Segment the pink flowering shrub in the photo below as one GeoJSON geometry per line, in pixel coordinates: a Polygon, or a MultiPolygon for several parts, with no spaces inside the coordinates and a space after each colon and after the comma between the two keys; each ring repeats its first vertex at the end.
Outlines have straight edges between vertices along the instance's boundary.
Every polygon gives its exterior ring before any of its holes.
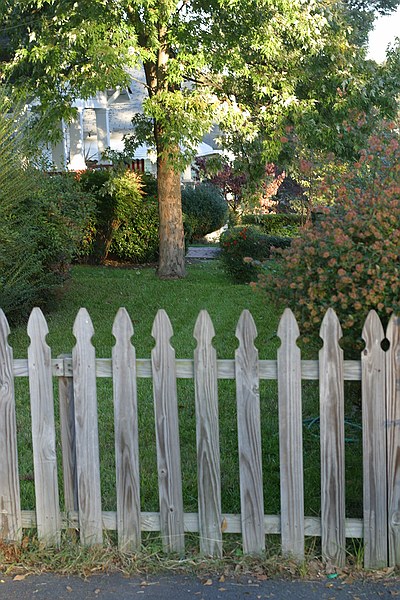
{"type": "Polygon", "coordinates": [[[320,323],[328,307],[332,307],[340,319],[345,339],[353,345],[359,340],[365,318],[371,309],[375,309],[385,322],[392,312],[400,313],[400,148],[399,137],[393,125],[384,123],[378,135],[373,136],[352,169],[338,175],[336,180],[334,173],[323,181],[323,192],[334,197],[334,206],[320,210],[320,216],[314,223],[310,221],[300,231],[300,237],[293,240],[289,249],[283,250],[275,272],[271,272],[266,264],[256,285],[283,306],[291,307],[299,320],[303,332],[318,335],[320,323]]]}

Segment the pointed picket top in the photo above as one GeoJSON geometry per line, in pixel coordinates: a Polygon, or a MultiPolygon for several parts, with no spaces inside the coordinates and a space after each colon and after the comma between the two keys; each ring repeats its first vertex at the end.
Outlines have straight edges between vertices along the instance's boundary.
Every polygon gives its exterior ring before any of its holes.
{"type": "Polygon", "coordinates": [[[34,308],[29,318],[27,330],[31,341],[28,351],[28,363],[31,415],[32,425],[32,438],[37,528],[39,540],[47,545],[55,545],[59,546],[61,537],[61,521],[59,509],[59,499],[55,431],[53,387],[51,365],[51,350],[46,341],[48,330],[47,323],[42,312],[39,308],[34,308]]]}
{"type": "Polygon", "coordinates": [[[277,334],[281,341],[283,346],[286,344],[294,342],[300,337],[300,332],[297,321],[292,310],[288,308],[286,308],[283,313],[278,326],[277,334]]]}
{"type": "Polygon", "coordinates": [[[193,335],[198,343],[198,349],[202,348],[210,344],[212,340],[215,336],[215,332],[213,324],[208,312],[208,311],[203,309],[200,312],[196,321],[193,335]]]}
{"type": "Polygon", "coordinates": [[[237,326],[235,334],[241,346],[251,347],[255,348],[254,341],[258,334],[254,320],[249,310],[244,309],[241,314],[237,326]]]}
{"type": "Polygon", "coordinates": [[[383,327],[380,318],[375,310],[371,310],[368,315],[365,321],[362,331],[362,338],[365,342],[366,346],[365,350],[370,351],[375,346],[381,347],[381,342],[385,339],[385,335],[383,327]]]}
{"type": "Polygon", "coordinates": [[[49,332],[47,323],[45,318],[40,308],[35,307],[32,311],[29,318],[27,327],[27,331],[32,343],[35,341],[33,340],[41,339],[43,343],[47,346],[45,339],[49,332]]]}
{"type": "Polygon", "coordinates": [[[116,340],[117,345],[121,338],[127,338],[130,340],[134,333],[134,330],[132,322],[128,312],[125,307],[121,307],[118,311],[114,320],[112,329],[112,333],[116,340]]]}
{"type": "Polygon", "coordinates": [[[95,333],[92,321],[88,312],[86,308],[80,308],[75,319],[73,327],[73,334],[77,340],[81,340],[90,341],[95,333]]]}
{"type": "Polygon", "coordinates": [[[169,341],[172,337],[174,333],[169,317],[164,309],[159,309],[154,320],[151,333],[152,337],[156,340],[156,344],[160,343],[164,340],[169,341]]]}
{"type": "Polygon", "coordinates": [[[341,326],[338,318],[335,311],[329,307],[322,321],[320,329],[320,336],[324,341],[332,340],[339,341],[343,335],[341,326]]]}
{"type": "Polygon", "coordinates": [[[363,511],[364,533],[364,566],[369,569],[387,567],[388,555],[387,489],[386,442],[386,412],[385,353],[380,344],[385,336],[381,321],[375,311],[371,310],[366,318],[362,332],[362,336],[366,345],[361,355],[362,375],[362,412],[363,434],[363,511]]]}

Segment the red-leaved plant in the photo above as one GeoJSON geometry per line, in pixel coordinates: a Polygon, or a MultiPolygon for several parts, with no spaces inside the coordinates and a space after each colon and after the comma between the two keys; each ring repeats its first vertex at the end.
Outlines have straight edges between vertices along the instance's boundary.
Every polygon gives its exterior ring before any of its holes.
{"type": "Polygon", "coordinates": [[[320,210],[319,218],[314,222],[308,222],[301,230],[300,237],[293,240],[291,247],[281,252],[281,256],[277,263],[265,263],[257,284],[252,284],[275,298],[279,305],[289,306],[294,310],[303,332],[317,337],[321,321],[328,307],[332,307],[336,311],[344,331],[344,346],[355,349],[360,347],[360,337],[364,321],[370,309],[375,309],[385,323],[392,312],[400,314],[400,148],[399,133],[394,124],[384,122],[378,134],[371,137],[366,148],[360,154],[359,160],[346,172],[337,175],[333,173],[322,182],[324,194],[333,194],[334,205],[320,210]]]}

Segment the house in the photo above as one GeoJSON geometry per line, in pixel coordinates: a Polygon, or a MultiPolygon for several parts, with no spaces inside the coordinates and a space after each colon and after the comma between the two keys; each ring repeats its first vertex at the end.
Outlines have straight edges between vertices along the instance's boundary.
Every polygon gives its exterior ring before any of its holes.
{"type": "MultiPolygon", "coordinates": [[[[89,164],[110,164],[110,161],[104,158],[103,153],[108,148],[114,151],[124,151],[123,135],[133,133],[132,119],[133,115],[142,111],[142,105],[146,95],[144,76],[141,71],[133,73],[131,85],[127,88],[119,88],[97,93],[95,97],[85,100],[78,100],[73,104],[77,109],[77,116],[70,124],[61,123],[62,134],[60,141],[52,144],[47,148],[47,157],[56,170],[85,170],[89,164]]],[[[137,148],[133,157],[132,167],[136,170],[149,172],[156,176],[156,153],[144,144],[137,148]]],[[[197,148],[197,156],[208,156],[222,153],[216,146],[215,132],[207,135],[197,148]]],[[[190,165],[182,175],[182,181],[192,181],[192,171],[190,165]]]]}

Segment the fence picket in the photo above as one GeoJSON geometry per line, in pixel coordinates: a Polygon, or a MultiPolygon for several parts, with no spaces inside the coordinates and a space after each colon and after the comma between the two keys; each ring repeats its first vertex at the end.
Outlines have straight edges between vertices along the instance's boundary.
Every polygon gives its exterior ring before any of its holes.
{"type": "Polygon", "coordinates": [[[103,539],[102,530],[98,431],[98,425],[95,364],[95,350],[91,342],[94,332],[93,326],[89,315],[86,309],[80,308],[74,323],[73,331],[76,341],[72,354],[75,409],[76,451],[79,513],[80,538],[82,544],[87,545],[101,544],[103,539]]]}
{"type": "Polygon", "coordinates": [[[387,565],[388,554],[387,521],[387,484],[386,461],[386,429],[385,425],[386,417],[385,392],[385,353],[382,349],[381,344],[385,336],[381,322],[375,311],[370,311],[363,328],[362,335],[366,345],[362,353],[362,407],[363,429],[363,490],[364,534],[364,564],[366,568],[379,568],[387,565]]]}
{"type": "Polygon", "coordinates": [[[318,361],[302,361],[296,342],[300,332],[292,312],[286,309],[277,328],[281,342],[276,361],[259,360],[255,341],[257,331],[250,311],[243,311],[235,331],[239,341],[234,360],[218,360],[212,342],[215,332],[207,311],[200,311],[193,333],[197,343],[193,360],[176,358],[170,340],[174,332],[165,311],[158,311],[151,330],[155,341],[151,359],[138,359],[131,341],[133,326],[126,309],[118,310],[112,330],[116,341],[111,358],[97,359],[91,340],[95,330],[86,309],[79,310],[73,329],[76,340],[71,359],[67,354],[53,360],[46,339],[49,330],[41,310],[33,309],[28,325],[29,342],[28,359],[14,359],[8,340],[10,330],[4,314],[0,309],[0,456],[0,541],[20,542],[23,528],[37,527],[39,537],[46,545],[60,545],[61,528],[79,527],[83,545],[102,544],[103,529],[117,531],[121,551],[139,551],[142,531],[160,531],[166,551],[184,552],[184,531],[199,532],[201,553],[214,556],[222,556],[222,533],[242,533],[244,553],[260,553],[265,549],[265,534],[281,534],[282,552],[301,560],[304,556],[304,535],[321,536],[322,554],[329,566],[344,566],[346,537],[364,537],[366,568],[400,566],[400,316],[392,315],[386,332],[390,350],[382,351],[383,327],[376,313],[371,311],[362,330],[366,346],[359,361],[344,361],[339,342],[342,332],[335,311],[328,309],[319,332],[323,342],[318,361]],[[362,381],[364,519],[345,519],[344,446],[344,380],[362,381]],[[218,379],[236,379],[241,514],[222,514],[218,402],[218,379]],[[321,518],[304,517],[301,388],[302,379],[320,380],[321,505],[321,518]],[[280,449],[281,515],[264,515],[259,379],[278,380],[280,449]],[[156,427],[160,509],[158,513],[141,512],[139,479],[137,377],[152,377],[156,427]],[[198,513],[183,513],[177,394],[177,377],[194,380],[195,389],[198,513]],[[117,495],[117,511],[101,512],[101,500],[96,378],[113,377],[117,495]],[[14,377],[29,377],[35,481],[36,509],[21,511],[18,467],[14,377]],[[59,512],[53,397],[53,376],[59,380],[61,439],[66,513],[59,512]]]}
{"type": "Polygon", "coordinates": [[[46,342],[48,327],[40,308],[33,308],[28,323],[27,331],[31,341],[28,351],[28,362],[31,409],[34,474],[38,539],[47,545],[59,545],[61,537],[61,520],[59,504],[55,434],[54,405],[51,360],[51,351],[46,342]]]}
{"type": "Polygon", "coordinates": [[[140,484],[139,473],[138,422],[136,375],[136,352],[130,341],[134,332],[131,320],[126,310],[122,307],[117,313],[112,330],[116,343],[112,350],[113,392],[114,404],[116,478],[117,490],[117,518],[118,544],[121,551],[136,551],[140,549],[141,541],[140,504],[140,484]]]}
{"type": "Polygon", "coordinates": [[[265,548],[264,506],[263,491],[261,441],[261,426],[259,385],[258,352],[254,345],[254,341],[257,335],[256,327],[252,316],[248,310],[243,310],[235,332],[239,342],[239,346],[235,353],[235,363],[237,406],[240,482],[241,510],[241,518],[243,545],[243,552],[253,554],[262,552],[265,548]]]}
{"type": "Polygon", "coordinates": [[[153,378],[153,388],[156,430],[160,512],[161,534],[165,551],[184,552],[184,527],[180,452],[175,359],[175,352],[170,343],[173,332],[168,316],[164,310],[159,310],[153,324],[152,335],[156,342],[151,354],[153,378]]]}
{"type": "Polygon", "coordinates": [[[280,321],[277,333],[282,342],[277,354],[278,366],[279,425],[280,455],[281,513],[281,541],[283,554],[290,555],[299,560],[304,560],[304,494],[303,471],[302,403],[301,392],[301,353],[296,341],[300,334],[297,322],[291,310],[286,309],[280,321]]]}
{"type": "Polygon", "coordinates": [[[322,534],[321,538],[323,559],[329,564],[341,567],[345,564],[345,488],[344,465],[344,405],[343,352],[339,345],[342,332],[336,313],[330,308],[326,313],[321,325],[320,336],[324,343],[319,353],[320,369],[320,428],[321,450],[321,512],[322,534]]]}
{"type": "Polygon", "coordinates": [[[72,368],[69,373],[67,366],[70,363],[71,355],[62,355],[58,358],[63,359],[64,376],[59,378],[59,398],[60,420],[61,437],[63,472],[64,500],[65,510],[67,513],[78,510],[78,500],[75,443],[75,413],[73,387],[72,368]]]}
{"type": "Polygon", "coordinates": [[[222,534],[220,457],[219,438],[217,373],[216,352],[212,344],[212,339],[215,335],[214,327],[207,311],[202,310],[197,319],[194,330],[194,336],[197,342],[197,346],[194,352],[194,364],[197,450],[200,547],[201,552],[207,555],[216,556],[222,556],[222,534]]]}
{"type": "Polygon", "coordinates": [[[18,461],[15,404],[14,379],[13,374],[13,352],[8,342],[10,331],[8,323],[3,311],[0,308],[0,454],[1,458],[0,463],[0,540],[8,542],[19,542],[22,537],[22,522],[20,500],[20,492],[18,470],[18,461]]]}
{"type": "Polygon", "coordinates": [[[400,334],[400,316],[393,315],[389,322],[386,336],[390,344],[389,349],[386,354],[386,403],[387,415],[386,419],[387,433],[388,499],[388,526],[389,548],[389,566],[400,566],[400,450],[400,334]]]}

